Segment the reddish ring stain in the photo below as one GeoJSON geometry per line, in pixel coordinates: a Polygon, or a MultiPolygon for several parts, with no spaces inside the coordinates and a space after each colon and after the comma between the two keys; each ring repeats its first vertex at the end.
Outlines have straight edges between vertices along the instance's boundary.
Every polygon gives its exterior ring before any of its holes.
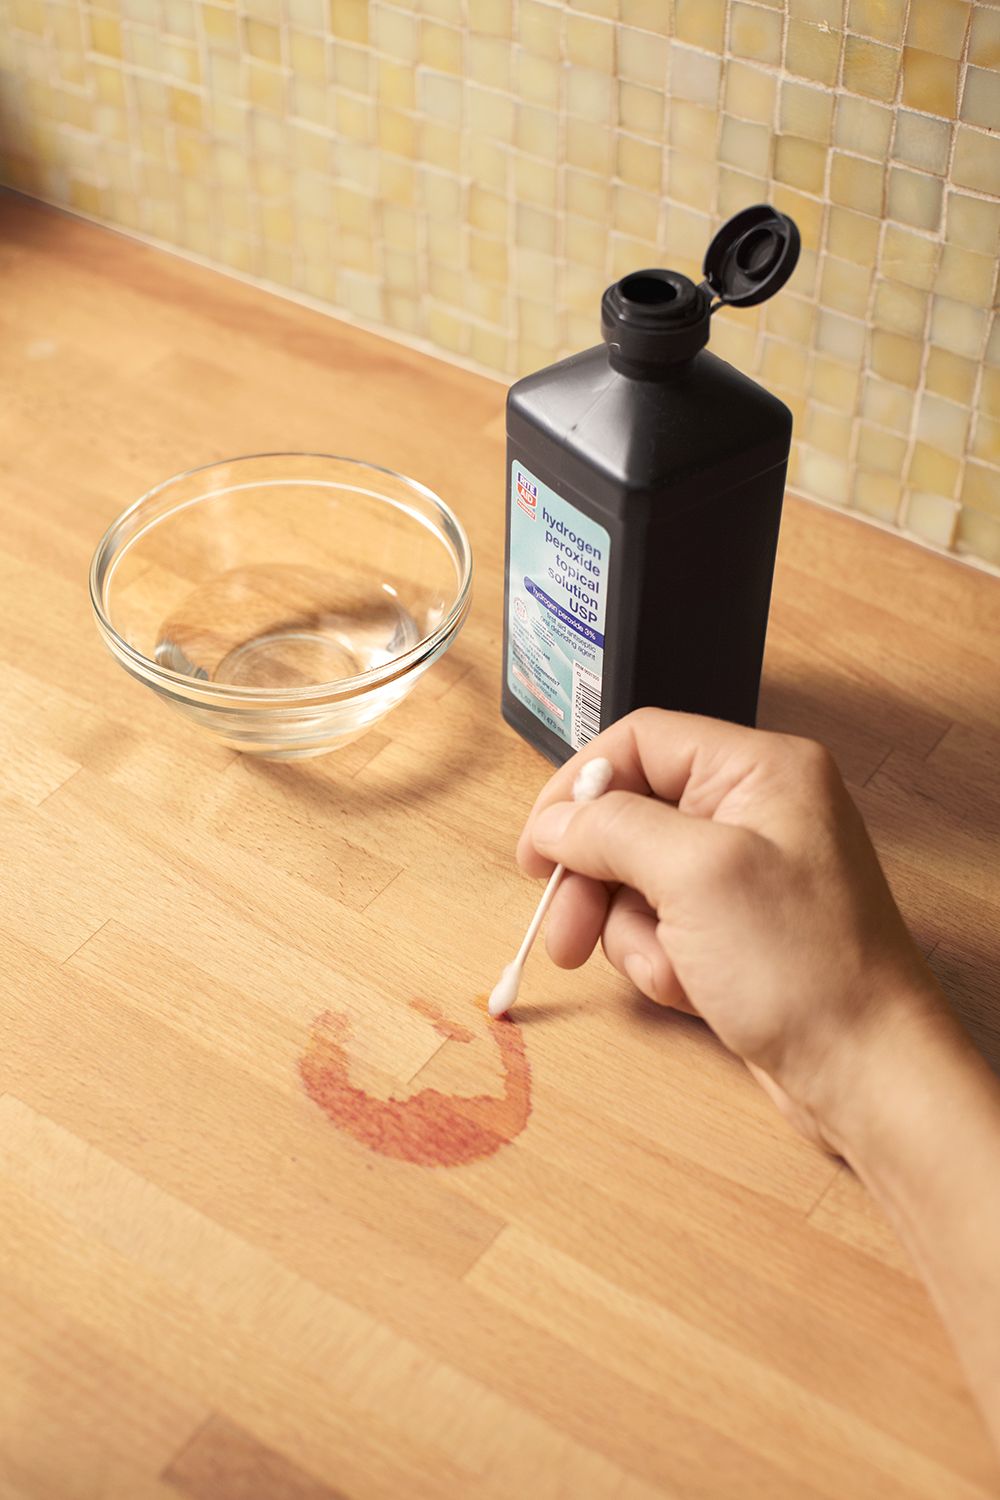
{"type": "MultiPolygon", "coordinates": [[[[374,1098],[351,1082],[349,1050],[350,1023],[344,1015],[329,1010],[317,1018],[298,1068],[307,1093],[332,1121],[360,1143],[384,1155],[419,1165],[458,1166],[493,1154],[520,1134],[530,1114],[530,1069],[520,1028],[506,1018],[490,1023],[489,1032],[499,1049],[504,1075],[503,1094],[449,1095],[427,1087],[402,1100],[374,1098]]],[[[474,1040],[474,1033],[462,1025],[449,1021],[433,1003],[415,999],[410,1006],[430,1021],[440,1036],[466,1044],[474,1040]]]]}

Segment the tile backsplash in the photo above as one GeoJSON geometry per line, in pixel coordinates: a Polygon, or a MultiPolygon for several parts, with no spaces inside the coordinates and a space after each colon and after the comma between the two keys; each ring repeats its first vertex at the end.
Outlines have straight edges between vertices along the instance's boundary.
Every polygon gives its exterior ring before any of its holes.
{"type": "Polygon", "coordinates": [[[804,236],[801,265],[774,303],[714,319],[712,348],[774,388],[796,413],[792,485],[813,498],[863,513],[936,545],[1000,567],[1000,322],[996,310],[1000,232],[1000,7],[980,0],[321,0],[0,0],[0,180],[101,221],[141,233],[511,376],[597,341],[599,297],[607,282],[633,269],[668,264],[698,278],[702,252],[721,218],[765,197],[794,216],[804,236]]]}

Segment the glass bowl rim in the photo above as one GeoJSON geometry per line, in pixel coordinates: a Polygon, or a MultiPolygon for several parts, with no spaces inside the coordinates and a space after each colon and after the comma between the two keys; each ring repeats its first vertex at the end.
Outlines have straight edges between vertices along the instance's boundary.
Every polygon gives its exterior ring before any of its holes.
{"type": "MultiPolygon", "coordinates": [[[[408,675],[415,668],[436,658],[462,625],[470,607],[473,570],[473,556],[467,532],[454,511],[428,486],[391,468],[348,456],[304,450],[277,450],[215,460],[176,473],[144,492],[113,519],[95,548],[89,571],[89,598],[101,634],[114,655],[143,681],[191,701],[252,708],[263,705],[317,707],[325,702],[354,697],[408,675]],[[368,671],[322,683],[290,688],[259,688],[211,682],[165,668],[132,646],[113,625],[103,602],[102,591],[114,565],[135,538],[127,537],[125,547],[118,546],[122,530],[135,521],[140,511],[170,487],[210,471],[265,460],[316,460],[350,465],[354,469],[392,479],[430,503],[434,515],[434,533],[451,554],[461,576],[453,604],[438,626],[405,652],[368,671]]],[[[182,505],[197,504],[222,490],[184,501],[182,505]]],[[[387,496],[372,496],[390,505],[397,504],[387,496]]],[[[175,513],[167,509],[151,525],[175,513]]]]}

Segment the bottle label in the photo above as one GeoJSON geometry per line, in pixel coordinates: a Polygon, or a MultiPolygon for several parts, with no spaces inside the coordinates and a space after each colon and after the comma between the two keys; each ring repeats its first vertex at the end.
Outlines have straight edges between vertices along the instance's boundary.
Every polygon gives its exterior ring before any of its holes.
{"type": "Polygon", "coordinates": [[[513,695],[575,751],[600,732],[605,622],[611,540],[606,530],[539,480],[517,460],[513,462],[511,476],[509,558],[507,683],[513,695]]]}

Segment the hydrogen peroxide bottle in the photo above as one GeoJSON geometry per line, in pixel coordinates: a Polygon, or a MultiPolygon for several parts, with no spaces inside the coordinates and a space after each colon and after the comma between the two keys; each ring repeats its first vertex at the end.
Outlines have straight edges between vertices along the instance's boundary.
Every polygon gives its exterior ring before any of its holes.
{"type": "Polygon", "coordinates": [[[502,712],[514,729],[558,764],[605,727],[638,706],[656,705],[754,724],[792,421],[785,404],[706,349],[712,314],[724,305],[750,306],[768,299],[788,280],[799,257],[799,233],[791,219],[765,204],[742,210],[718,231],[705,256],[701,286],[673,270],[639,270],[606,290],[601,306],[603,343],[521,380],[510,389],[507,406],[508,476],[502,712]]]}

